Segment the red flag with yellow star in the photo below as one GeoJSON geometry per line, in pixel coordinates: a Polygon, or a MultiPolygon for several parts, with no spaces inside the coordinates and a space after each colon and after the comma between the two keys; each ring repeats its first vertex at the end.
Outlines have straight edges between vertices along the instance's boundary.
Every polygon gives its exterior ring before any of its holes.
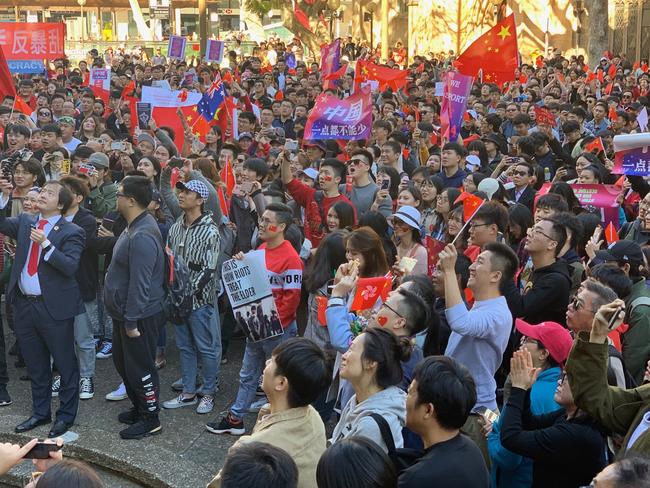
{"type": "Polygon", "coordinates": [[[377,65],[369,61],[357,60],[355,71],[355,78],[354,83],[355,93],[359,88],[361,83],[370,80],[375,80],[379,82],[379,89],[382,90],[389,86],[395,92],[407,84],[408,70],[395,69],[384,66],[377,65]]]}
{"type": "Polygon", "coordinates": [[[501,85],[506,82],[515,80],[515,70],[518,66],[518,56],[517,37],[514,14],[511,14],[477,39],[462,53],[454,63],[457,69],[463,74],[477,77],[479,70],[482,70],[484,82],[493,83],[501,85]]]}

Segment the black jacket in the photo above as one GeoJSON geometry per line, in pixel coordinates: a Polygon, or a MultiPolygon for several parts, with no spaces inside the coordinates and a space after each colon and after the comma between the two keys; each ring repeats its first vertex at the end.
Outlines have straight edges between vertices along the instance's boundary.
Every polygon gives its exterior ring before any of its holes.
{"type": "Polygon", "coordinates": [[[81,255],[81,259],[79,265],[76,275],[76,279],[84,302],[90,302],[97,298],[98,270],[98,256],[94,248],[94,244],[97,237],[97,223],[91,211],[81,207],[74,216],[72,222],[83,229],[86,237],[84,250],[81,255]]]}
{"type": "Polygon", "coordinates": [[[531,279],[532,286],[521,295],[516,283],[512,282],[505,285],[503,293],[514,318],[523,318],[527,323],[536,324],[546,321],[551,321],[566,325],[566,312],[569,301],[569,294],[571,287],[571,278],[567,263],[562,260],[557,260],[553,264],[534,270],[531,279]]]}
{"type": "Polygon", "coordinates": [[[566,419],[564,409],[540,416],[532,416],[527,405],[528,397],[527,391],[513,387],[508,402],[501,415],[501,440],[503,447],[517,454],[533,459],[533,488],[574,488],[589,484],[595,475],[606,466],[605,455],[606,445],[604,435],[590,418],[584,415],[570,420],[566,419]]]}
{"type": "MultiPolygon", "coordinates": [[[[475,443],[463,434],[460,434],[450,440],[436,444],[421,452],[416,461],[407,469],[399,473],[397,488],[485,488],[489,487],[489,476],[481,452],[475,443]]],[[[395,454],[400,458],[414,454],[419,454],[416,450],[408,449],[398,449],[395,454]]]]}
{"type": "Polygon", "coordinates": [[[533,212],[534,200],[535,200],[536,192],[534,188],[530,186],[527,186],[517,202],[516,197],[516,190],[517,189],[513,188],[507,191],[508,197],[511,200],[526,206],[533,212]]]}

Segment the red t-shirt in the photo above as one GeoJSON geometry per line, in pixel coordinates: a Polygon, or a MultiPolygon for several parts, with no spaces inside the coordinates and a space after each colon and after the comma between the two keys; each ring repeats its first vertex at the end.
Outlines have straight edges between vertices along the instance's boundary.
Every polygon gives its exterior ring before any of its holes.
{"type": "Polygon", "coordinates": [[[325,220],[330,207],[338,201],[344,201],[352,205],[349,199],[345,196],[340,194],[335,197],[328,197],[323,194],[322,205],[322,210],[316,201],[315,196],[317,190],[306,185],[295,179],[293,179],[287,186],[288,191],[292,197],[299,205],[305,209],[304,223],[305,237],[310,240],[313,248],[316,248],[324,236],[325,232],[324,227],[327,224],[325,220]]]}

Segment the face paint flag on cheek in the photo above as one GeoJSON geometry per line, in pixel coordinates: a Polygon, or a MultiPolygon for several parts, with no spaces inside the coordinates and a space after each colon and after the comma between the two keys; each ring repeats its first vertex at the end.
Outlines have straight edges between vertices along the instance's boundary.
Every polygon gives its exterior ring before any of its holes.
{"type": "Polygon", "coordinates": [[[384,327],[388,321],[388,318],[384,316],[378,316],[376,320],[378,320],[377,321],[381,327],[384,327]]]}
{"type": "Polygon", "coordinates": [[[327,182],[331,182],[333,179],[333,177],[328,175],[324,175],[323,179],[327,182]]]}
{"type": "Polygon", "coordinates": [[[278,231],[278,227],[275,225],[269,225],[268,228],[268,230],[272,232],[276,232],[278,231]]]}

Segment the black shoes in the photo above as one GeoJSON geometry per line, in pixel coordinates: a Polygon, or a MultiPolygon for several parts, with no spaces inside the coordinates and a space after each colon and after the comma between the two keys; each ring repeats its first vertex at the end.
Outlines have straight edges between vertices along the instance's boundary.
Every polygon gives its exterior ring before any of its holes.
{"type": "Polygon", "coordinates": [[[159,419],[156,417],[150,417],[148,418],[142,418],[132,425],[119,433],[122,439],[141,439],[146,437],[160,434],[163,431],[159,419]]]}
{"type": "Polygon", "coordinates": [[[140,420],[140,416],[135,408],[132,408],[128,410],[119,414],[118,417],[118,421],[123,424],[132,425],[136,423],[140,420]]]}
{"type": "Polygon", "coordinates": [[[12,401],[10,396],[7,391],[6,386],[7,385],[1,384],[0,385],[0,407],[3,406],[7,406],[12,404],[12,401]]]}
{"type": "Polygon", "coordinates": [[[62,436],[64,434],[72,427],[73,423],[69,423],[61,420],[56,420],[53,424],[48,434],[48,438],[54,438],[62,436]]]}
{"type": "Polygon", "coordinates": [[[39,418],[33,416],[28,419],[15,427],[15,433],[21,433],[26,432],[32,430],[37,427],[51,423],[51,417],[39,418]]]}

